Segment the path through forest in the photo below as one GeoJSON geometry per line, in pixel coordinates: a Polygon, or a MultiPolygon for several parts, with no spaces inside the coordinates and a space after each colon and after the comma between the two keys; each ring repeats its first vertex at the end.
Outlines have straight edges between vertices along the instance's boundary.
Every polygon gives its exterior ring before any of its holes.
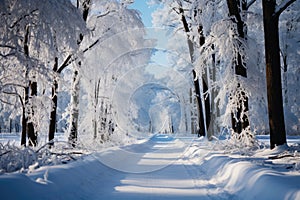
{"type": "MultiPolygon", "coordinates": [[[[269,160],[264,157],[238,155],[218,150],[211,145],[215,144],[202,139],[186,137],[175,137],[171,135],[155,135],[151,138],[140,140],[136,143],[126,146],[109,148],[83,157],[76,161],[61,165],[44,166],[39,168],[32,167],[25,173],[18,172],[9,174],[1,174],[0,179],[0,189],[1,199],[88,199],[105,199],[109,200],[120,199],[170,199],[174,200],[197,199],[293,199],[300,198],[300,173],[294,164],[298,158],[289,157],[291,165],[286,159],[284,164],[269,160]],[[266,187],[274,189],[268,191],[266,187]]],[[[259,154],[268,152],[270,150],[264,150],[259,154]]]]}
{"type": "Polygon", "coordinates": [[[115,187],[109,198],[118,199],[200,199],[227,199],[231,196],[221,188],[211,183],[210,179],[197,163],[190,157],[192,152],[193,138],[176,138],[166,135],[155,135],[155,136],[141,143],[115,149],[109,152],[105,151],[96,156],[100,161],[111,168],[123,171],[118,173],[121,177],[118,178],[119,182],[115,187]],[[130,173],[121,173],[123,172],[129,172],[130,173]]]}

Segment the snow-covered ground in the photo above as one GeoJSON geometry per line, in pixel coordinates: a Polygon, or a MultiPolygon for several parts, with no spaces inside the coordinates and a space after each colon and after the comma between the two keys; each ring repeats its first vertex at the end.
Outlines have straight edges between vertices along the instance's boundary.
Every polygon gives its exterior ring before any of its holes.
{"type": "MultiPolygon", "coordinates": [[[[111,200],[118,199],[242,199],[300,199],[300,157],[299,152],[300,138],[293,138],[289,144],[290,148],[278,148],[272,151],[265,148],[253,151],[239,151],[235,149],[220,148],[222,144],[220,141],[209,142],[204,139],[198,139],[187,137],[175,137],[171,135],[155,135],[150,138],[141,140],[134,144],[120,147],[113,147],[81,157],[75,161],[66,164],[38,167],[33,165],[27,170],[22,172],[6,173],[0,175],[0,199],[107,199],[111,200]]],[[[261,136],[261,140],[266,139],[261,136]]]]}

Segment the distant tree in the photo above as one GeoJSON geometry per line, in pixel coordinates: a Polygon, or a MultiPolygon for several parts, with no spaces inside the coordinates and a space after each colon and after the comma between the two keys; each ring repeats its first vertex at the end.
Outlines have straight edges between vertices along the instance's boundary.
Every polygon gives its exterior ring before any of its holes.
{"type": "Polygon", "coordinates": [[[187,38],[187,45],[189,52],[190,61],[193,65],[193,69],[191,69],[190,74],[194,84],[193,94],[194,94],[196,101],[196,115],[198,119],[196,121],[196,128],[194,124],[194,120],[191,121],[192,132],[198,132],[198,135],[203,136],[207,135],[207,129],[209,125],[211,117],[210,102],[210,95],[208,92],[207,80],[206,76],[196,72],[196,62],[197,58],[196,51],[203,45],[205,41],[205,37],[203,32],[203,28],[202,24],[192,20],[199,14],[198,12],[202,9],[197,7],[196,3],[191,1],[177,0],[179,1],[171,0],[162,0],[158,1],[168,6],[169,13],[174,13],[178,17],[170,17],[168,24],[163,25],[169,26],[175,31],[183,30],[187,38]],[[201,104],[203,99],[204,104],[205,105],[201,104]],[[194,128],[197,129],[193,131],[194,128]],[[196,31],[192,30],[195,29],[196,31]]]}
{"type": "Polygon", "coordinates": [[[300,57],[298,52],[300,51],[300,44],[299,46],[300,36],[299,34],[300,30],[300,22],[299,24],[300,17],[300,13],[298,12],[300,8],[300,3],[295,2],[294,4],[286,9],[286,11],[281,14],[279,24],[280,46],[280,51],[282,68],[283,88],[283,96],[286,128],[287,134],[294,134],[298,132],[300,125],[298,121],[299,112],[295,107],[299,101],[300,96],[298,91],[299,89],[299,73],[296,72],[299,71],[298,63],[300,62],[300,57]]]}
{"type": "MultiPolygon", "coordinates": [[[[82,45],[91,44],[95,44],[85,52],[81,70],[79,70],[81,77],[80,90],[84,93],[86,98],[81,105],[84,104],[84,109],[80,109],[80,125],[79,129],[81,132],[92,133],[93,142],[98,142],[102,143],[109,139],[111,134],[115,132],[115,126],[120,125],[112,116],[121,111],[112,105],[114,88],[118,82],[119,78],[137,66],[143,66],[149,61],[150,51],[144,39],[145,31],[144,26],[141,21],[139,14],[134,10],[127,8],[127,4],[123,4],[118,1],[103,1],[99,2],[95,2],[91,8],[91,13],[87,21],[88,26],[93,28],[90,34],[85,36],[82,45]],[[94,41],[100,41],[97,43],[94,41]]],[[[87,140],[82,142],[89,142],[87,140]]]]}
{"type": "Polygon", "coordinates": [[[288,8],[295,0],[288,0],[284,1],[279,5],[277,5],[276,0],[262,0],[263,12],[264,31],[265,45],[266,72],[267,85],[268,105],[270,134],[271,150],[276,146],[286,144],[286,132],[284,119],[283,102],[282,92],[281,71],[280,57],[279,36],[279,18],[282,12],[288,8]]]}
{"type": "MultiPolygon", "coordinates": [[[[79,35],[78,44],[80,47],[83,57],[77,57],[72,61],[76,61],[77,69],[75,67],[71,92],[71,107],[69,129],[69,142],[74,148],[77,140],[79,127],[78,127],[80,107],[80,99],[81,81],[83,74],[89,78],[91,69],[99,66],[90,66],[84,61],[89,59],[88,55],[90,52],[97,51],[97,47],[104,39],[110,35],[116,34],[116,29],[121,29],[124,25],[129,26],[123,22],[127,19],[126,6],[128,2],[124,1],[122,5],[117,1],[102,1],[82,0],[78,0],[76,5],[82,16],[82,18],[91,29],[91,34],[86,35],[82,34],[79,35]],[[111,21],[112,18],[116,20],[111,21]]],[[[92,127],[93,127],[94,138],[97,138],[98,127],[103,130],[107,130],[109,121],[107,118],[108,108],[112,106],[106,104],[103,99],[100,102],[100,96],[105,94],[100,94],[100,79],[101,73],[92,75],[97,77],[96,79],[88,80],[93,87],[88,86],[88,88],[83,86],[83,90],[90,92],[90,88],[93,88],[92,95],[93,93],[93,99],[91,99],[93,109],[91,111],[93,115],[92,119],[93,123],[92,127]],[[100,126],[97,125],[97,113],[98,115],[97,108],[99,106],[103,109],[100,113],[104,114],[100,118],[100,126]]],[[[104,77],[104,79],[108,79],[111,77],[104,77]]],[[[96,60],[101,58],[92,58],[96,60]]],[[[101,67],[99,71],[103,70],[101,67]]],[[[137,14],[131,14],[135,16],[137,14]]],[[[99,52],[95,52],[99,55],[99,52]]]]}
{"type": "MultiPolygon", "coordinates": [[[[203,123],[208,129],[208,136],[213,133],[217,134],[218,128],[223,125],[227,127],[232,127],[233,132],[240,133],[249,126],[249,118],[248,114],[249,108],[248,103],[249,89],[247,77],[247,68],[253,66],[247,62],[252,62],[249,58],[251,54],[248,44],[247,31],[248,15],[247,10],[255,1],[230,1],[232,0],[224,1],[180,1],[164,0],[163,3],[168,2],[171,10],[183,14],[174,19],[172,18],[170,25],[178,28],[178,24],[174,23],[175,19],[180,20],[186,25],[180,28],[186,31],[189,38],[189,50],[192,45],[191,56],[195,59],[194,63],[195,71],[203,88],[203,94],[200,94],[205,98],[205,103],[201,104],[205,109],[205,115],[202,116],[207,120],[203,123]],[[214,124],[222,122],[222,124],[216,125],[214,124]]],[[[167,18],[164,15],[163,19],[167,18]]],[[[201,127],[201,121],[199,123],[201,127]]]]}

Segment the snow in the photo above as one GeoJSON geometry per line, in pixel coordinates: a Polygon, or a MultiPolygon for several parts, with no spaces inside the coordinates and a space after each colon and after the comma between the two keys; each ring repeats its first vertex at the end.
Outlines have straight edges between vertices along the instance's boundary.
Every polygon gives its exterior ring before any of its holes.
{"type": "MultiPolygon", "coordinates": [[[[145,28],[137,11],[125,8],[132,0],[94,1],[89,8],[88,20],[83,20],[76,7],[69,2],[47,1],[4,1],[5,6],[0,7],[3,27],[0,32],[1,47],[0,100],[0,132],[13,130],[13,122],[19,126],[21,111],[33,122],[39,135],[39,147],[33,148],[20,147],[20,135],[0,133],[0,199],[198,199],[300,199],[300,136],[288,137],[288,144],[269,149],[269,136],[255,136],[259,141],[254,140],[251,133],[268,133],[265,70],[263,47],[263,30],[261,2],[254,2],[244,18],[247,29],[247,41],[238,39],[236,25],[229,19],[226,1],[215,2],[199,1],[190,2],[186,1],[152,0],[149,4],[163,2],[152,15],[155,28],[145,28]],[[191,72],[194,67],[198,74],[207,77],[212,111],[213,141],[208,141],[206,137],[195,138],[189,133],[196,129],[197,111],[194,96],[191,72]],[[64,133],[56,135],[55,147],[48,148],[48,125],[51,106],[53,79],[59,83],[58,93],[58,110],[60,127],[64,127],[72,114],[71,109],[79,109],[78,146],[74,149],[68,147],[64,133]],[[237,137],[219,139],[219,127],[229,137],[232,113],[240,108],[240,102],[249,99],[250,129],[246,129],[237,137]],[[80,73],[80,105],[70,101],[73,70],[80,73]],[[237,77],[233,67],[239,56],[247,64],[248,79],[237,77]],[[38,82],[39,88],[37,97],[30,97],[28,103],[24,95],[24,88],[29,85],[28,81],[38,82]],[[73,63],[62,73],[52,68],[67,61],[67,57],[81,62],[80,67],[73,63]],[[179,7],[184,8],[183,15],[187,20],[190,29],[189,33],[182,31],[181,15],[175,12],[179,7]],[[198,46],[200,26],[204,29],[205,44],[198,46]],[[186,35],[194,42],[192,52],[186,41],[186,35]],[[195,56],[195,63],[189,63],[191,53],[195,56]],[[177,134],[152,134],[173,132],[177,134]],[[84,39],[77,41],[81,33],[84,39]],[[246,94],[247,99],[240,98],[246,94]],[[202,7],[207,8],[197,12],[202,7]]],[[[283,74],[285,115],[287,134],[299,135],[300,110],[298,105],[299,71],[298,64],[299,50],[297,45],[299,28],[297,21],[299,2],[288,9],[281,15],[280,28],[282,58],[286,58],[288,71],[283,74]]],[[[275,9],[276,14],[284,10],[293,0],[285,0],[275,9]]]]}
{"type": "Polygon", "coordinates": [[[274,150],[263,148],[255,151],[251,151],[251,155],[242,155],[233,150],[222,149],[222,141],[208,141],[204,138],[195,138],[184,135],[153,134],[148,138],[141,139],[132,144],[125,146],[117,146],[82,156],[78,160],[65,164],[39,167],[35,164],[30,166],[30,170],[20,172],[8,173],[0,175],[0,189],[1,199],[133,199],[237,199],[300,199],[300,173],[299,144],[300,138],[294,137],[289,146],[279,147],[274,150]],[[279,159],[272,158],[271,156],[284,154],[289,156],[283,156],[279,159]]]}

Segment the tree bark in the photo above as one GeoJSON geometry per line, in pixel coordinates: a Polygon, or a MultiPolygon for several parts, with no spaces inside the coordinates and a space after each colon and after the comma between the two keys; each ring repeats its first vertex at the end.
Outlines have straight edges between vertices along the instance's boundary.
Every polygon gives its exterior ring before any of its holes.
{"type": "Polygon", "coordinates": [[[22,124],[21,141],[21,146],[26,146],[27,127],[27,122],[28,120],[26,116],[26,111],[25,102],[29,101],[28,100],[29,94],[29,87],[25,87],[24,90],[24,99],[25,101],[20,100],[22,103],[23,101],[22,106],[22,124]]]}
{"type": "MultiPolygon", "coordinates": [[[[203,94],[204,94],[206,94],[204,99],[204,95],[203,95],[204,101],[205,120],[202,121],[205,121],[205,132],[203,136],[207,135],[208,137],[208,131],[211,119],[211,113],[210,98],[211,98],[209,93],[208,92],[208,86],[207,84],[209,80],[208,79],[206,71],[202,76],[202,84],[203,94]]],[[[203,34],[203,26],[199,24],[198,31],[200,39],[199,42],[200,47],[204,45],[205,43],[205,38],[203,34]]],[[[209,138],[211,135],[210,133],[210,135],[209,138]]],[[[202,115],[204,115],[203,113],[202,115]]]]}
{"type": "MultiPolygon", "coordinates": [[[[34,126],[33,122],[29,120],[28,116],[25,117],[26,124],[26,128],[22,126],[22,129],[26,129],[26,131],[25,130],[21,130],[28,133],[27,134],[29,140],[28,142],[29,146],[36,146],[37,144],[37,135],[36,135],[34,126]]],[[[29,87],[28,85],[25,89],[25,96],[24,94],[25,102],[25,111],[26,113],[26,108],[29,102],[29,92],[31,89],[31,97],[37,95],[37,83],[35,82],[29,81],[29,87]]],[[[29,44],[30,30],[28,25],[26,26],[25,27],[24,44],[23,49],[24,47],[24,53],[27,58],[29,58],[29,44]]],[[[34,115],[34,109],[35,108],[31,107],[31,112],[32,118],[34,115]]],[[[28,69],[26,69],[26,78],[28,78],[27,73],[28,69]]],[[[24,124],[25,126],[25,121],[24,124]]]]}
{"type": "Polygon", "coordinates": [[[79,89],[80,91],[79,82],[78,71],[76,70],[74,74],[73,85],[72,89],[71,102],[72,106],[71,111],[71,120],[69,138],[69,142],[74,148],[76,145],[78,133],[78,127],[79,109],[79,89]]]}
{"type": "Polygon", "coordinates": [[[194,84],[196,95],[196,97],[198,109],[199,112],[197,113],[199,114],[198,119],[199,119],[198,122],[199,129],[197,131],[198,136],[205,136],[206,134],[204,118],[202,103],[200,94],[200,90],[199,79],[195,77],[197,76],[195,70],[193,70],[194,84]]]}
{"type": "Polygon", "coordinates": [[[267,87],[268,105],[269,122],[270,132],[270,136],[271,150],[276,146],[286,144],[286,132],[285,127],[283,105],[282,90],[281,73],[280,58],[279,35],[279,29],[278,25],[279,21],[279,15],[275,15],[276,0],[262,0],[263,10],[264,33],[265,45],[266,72],[267,87]]]}
{"type": "MultiPolygon", "coordinates": [[[[29,141],[29,146],[37,146],[37,133],[36,133],[33,121],[32,122],[35,112],[34,103],[33,101],[30,110],[31,108],[31,117],[32,119],[27,121],[27,132],[29,141]]],[[[30,81],[29,83],[31,92],[30,98],[37,96],[37,82],[33,81],[34,82],[30,81]]]]}
{"type": "MultiPolygon", "coordinates": [[[[56,79],[53,81],[52,92],[52,109],[50,115],[49,131],[48,135],[49,145],[52,146],[54,145],[54,140],[56,128],[57,108],[58,105],[57,104],[58,100],[57,97],[58,83],[56,79]]],[[[58,69],[58,59],[56,56],[54,65],[53,70],[55,73],[58,69]]]]}
{"type": "MultiPolygon", "coordinates": [[[[215,88],[211,90],[211,100],[210,113],[211,111],[210,120],[210,126],[208,127],[207,134],[208,139],[211,140],[214,133],[219,133],[220,131],[220,127],[218,126],[217,119],[220,115],[220,111],[218,105],[219,105],[219,101],[215,102],[214,100],[216,99],[217,93],[218,93],[216,88],[215,88]]],[[[210,69],[211,79],[213,83],[216,82],[216,59],[215,54],[216,53],[212,54],[212,66],[210,69]]],[[[214,49],[214,45],[212,45],[211,48],[214,49]]]]}
{"type": "Polygon", "coordinates": [[[99,80],[95,83],[94,92],[94,113],[93,118],[94,116],[93,123],[94,135],[94,139],[98,138],[97,137],[98,129],[97,122],[98,124],[97,115],[97,110],[99,102],[99,97],[100,87],[100,83],[101,79],[97,79],[99,80]]]}

